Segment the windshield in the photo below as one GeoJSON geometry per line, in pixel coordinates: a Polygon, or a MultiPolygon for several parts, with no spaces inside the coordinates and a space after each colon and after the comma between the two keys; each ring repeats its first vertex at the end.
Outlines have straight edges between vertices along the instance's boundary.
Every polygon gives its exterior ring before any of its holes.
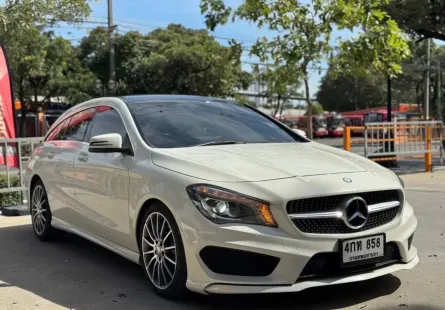
{"type": "Polygon", "coordinates": [[[319,126],[324,127],[328,126],[327,125],[327,119],[323,118],[320,118],[316,119],[316,121],[317,122],[319,126]]]}
{"type": "Polygon", "coordinates": [[[381,113],[370,113],[365,115],[365,122],[382,122],[383,120],[383,114],[381,113]]]}
{"type": "Polygon", "coordinates": [[[153,146],[160,148],[167,148],[188,147],[206,144],[213,145],[220,140],[224,145],[228,142],[247,143],[278,143],[298,142],[307,141],[285,130],[275,123],[251,108],[233,101],[218,100],[206,101],[181,101],[146,102],[129,104],[131,112],[145,140],[153,146]]]}

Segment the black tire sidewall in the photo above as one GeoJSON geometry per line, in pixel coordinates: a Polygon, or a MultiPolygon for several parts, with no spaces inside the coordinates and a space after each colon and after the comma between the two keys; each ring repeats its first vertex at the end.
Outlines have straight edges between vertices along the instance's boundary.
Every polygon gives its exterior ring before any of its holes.
{"type": "Polygon", "coordinates": [[[179,299],[185,296],[187,290],[185,285],[187,280],[187,268],[184,247],[177,223],[169,209],[161,203],[155,203],[146,211],[140,226],[139,235],[140,263],[144,273],[149,280],[151,286],[156,293],[163,297],[171,299],[179,299]],[[152,283],[147,273],[142,255],[142,242],[143,231],[147,218],[154,212],[161,213],[167,220],[172,230],[176,244],[177,252],[176,251],[177,259],[177,263],[175,275],[173,281],[169,287],[165,289],[159,289],[152,283]]]}

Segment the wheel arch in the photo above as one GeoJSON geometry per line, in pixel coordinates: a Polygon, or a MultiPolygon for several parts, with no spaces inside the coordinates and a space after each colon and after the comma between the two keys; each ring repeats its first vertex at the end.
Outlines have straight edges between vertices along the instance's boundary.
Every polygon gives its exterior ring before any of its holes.
{"type": "Polygon", "coordinates": [[[41,181],[43,183],[42,179],[41,178],[38,174],[34,174],[31,179],[29,183],[29,186],[27,190],[28,194],[28,207],[30,213],[31,211],[31,200],[32,190],[37,181],[41,181]]]}
{"type": "Polygon", "coordinates": [[[32,190],[33,187],[38,180],[40,180],[43,184],[43,182],[41,178],[38,174],[34,174],[36,175],[33,175],[30,181],[29,189],[32,190]]]}
{"type": "Polygon", "coordinates": [[[161,200],[157,198],[148,198],[142,205],[137,215],[136,221],[135,232],[137,243],[137,245],[140,252],[140,248],[141,244],[140,243],[141,239],[140,230],[142,224],[143,218],[146,213],[153,205],[158,204],[158,203],[163,205],[169,212],[173,214],[168,206],[161,200]]]}

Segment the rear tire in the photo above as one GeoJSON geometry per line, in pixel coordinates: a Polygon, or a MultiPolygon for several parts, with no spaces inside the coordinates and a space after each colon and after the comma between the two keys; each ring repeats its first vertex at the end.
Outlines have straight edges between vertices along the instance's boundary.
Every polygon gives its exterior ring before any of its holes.
{"type": "Polygon", "coordinates": [[[180,299],[184,297],[187,292],[186,286],[187,274],[187,269],[184,248],[177,224],[173,216],[166,206],[161,203],[155,203],[148,209],[143,218],[139,233],[140,245],[141,265],[154,291],[161,296],[170,299],[180,299]]]}
{"type": "Polygon", "coordinates": [[[30,208],[32,223],[33,230],[36,236],[42,241],[54,241],[59,239],[63,235],[62,231],[57,230],[51,226],[52,217],[51,210],[49,205],[48,198],[45,188],[41,180],[37,180],[33,186],[31,190],[30,208]]]}

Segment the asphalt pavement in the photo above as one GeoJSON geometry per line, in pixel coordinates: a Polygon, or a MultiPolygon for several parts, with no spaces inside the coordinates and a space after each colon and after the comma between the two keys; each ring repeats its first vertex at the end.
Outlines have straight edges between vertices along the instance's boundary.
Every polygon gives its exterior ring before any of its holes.
{"type": "Polygon", "coordinates": [[[445,221],[445,193],[442,189],[445,184],[445,173],[435,181],[443,185],[430,186],[428,191],[422,190],[421,184],[434,184],[430,175],[425,174],[416,177],[404,176],[408,189],[407,196],[414,208],[419,221],[419,226],[414,238],[414,245],[419,249],[420,263],[415,269],[401,272],[364,282],[312,289],[292,294],[266,295],[206,296],[191,294],[186,301],[174,302],[162,299],[153,293],[138,266],[104,249],[76,236],[69,236],[57,243],[42,243],[33,235],[29,216],[15,217],[0,217],[0,309],[154,309],[269,309],[423,309],[428,310],[445,309],[445,299],[443,295],[445,284],[445,221]]]}

